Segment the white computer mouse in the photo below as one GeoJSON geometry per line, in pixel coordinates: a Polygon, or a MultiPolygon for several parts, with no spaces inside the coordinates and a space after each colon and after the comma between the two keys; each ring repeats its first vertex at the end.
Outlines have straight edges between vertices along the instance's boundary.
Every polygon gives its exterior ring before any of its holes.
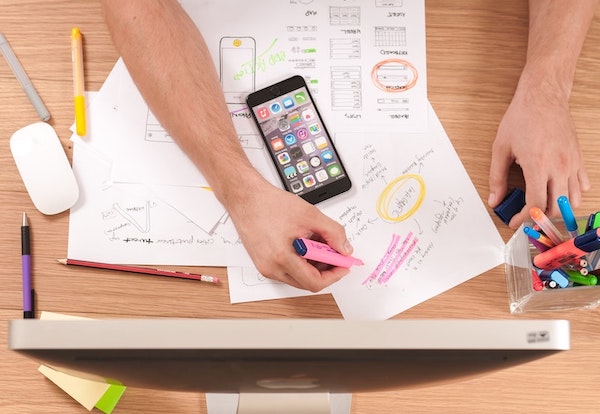
{"type": "Polygon", "coordinates": [[[31,199],[36,208],[45,215],[57,214],[66,210],[73,206],[79,197],[79,188],[70,164],[55,130],[48,124],[44,122],[37,122],[24,127],[15,132],[10,139],[10,146],[12,154],[19,172],[31,199]]]}

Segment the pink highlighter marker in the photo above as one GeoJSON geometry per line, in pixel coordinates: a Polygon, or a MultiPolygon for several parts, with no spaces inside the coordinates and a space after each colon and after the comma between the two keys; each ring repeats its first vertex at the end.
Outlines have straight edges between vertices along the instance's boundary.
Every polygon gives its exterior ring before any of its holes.
{"type": "Polygon", "coordinates": [[[361,260],[351,256],[346,256],[336,251],[326,244],[309,239],[303,238],[294,239],[293,246],[298,254],[306,259],[328,264],[340,267],[349,268],[354,265],[361,265],[365,264],[361,260]]]}

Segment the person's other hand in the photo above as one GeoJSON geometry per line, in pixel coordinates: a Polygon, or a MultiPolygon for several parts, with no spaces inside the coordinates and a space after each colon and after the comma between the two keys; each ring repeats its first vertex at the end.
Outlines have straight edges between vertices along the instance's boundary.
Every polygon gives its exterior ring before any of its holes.
{"type": "Polygon", "coordinates": [[[304,237],[313,238],[325,242],[340,253],[348,255],[352,253],[352,248],[346,237],[344,227],[324,214],[316,207],[308,203],[298,196],[277,188],[260,179],[256,180],[251,179],[244,185],[243,196],[238,193],[235,204],[226,206],[234,223],[241,240],[259,272],[266,277],[283,282],[295,287],[317,292],[337,281],[350,272],[346,268],[326,266],[315,267],[295,252],[292,243],[295,238],[304,237]]]}
{"type": "Polygon", "coordinates": [[[526,206],[511,219],[509,226],[514,229],[524,221],[529,219],[529,208],[538,207],[552,218],[559,214],[557,200],[560,195],[566,195],[574,207],[580,205],[582,194],[590,188],[589,179],[584,166],[581,150],[579,146],[573,120],[569,110],[568,95],[552,89],[547,85],[526,87],[526,82],[521,81],[512,101],[500,123],[492,149],[489,183],[490,192],[488,203],[492,208],[498,205],[507,194],[507,182],[509,170],[513,162],[520,166],[525,182],[526,206]]]}

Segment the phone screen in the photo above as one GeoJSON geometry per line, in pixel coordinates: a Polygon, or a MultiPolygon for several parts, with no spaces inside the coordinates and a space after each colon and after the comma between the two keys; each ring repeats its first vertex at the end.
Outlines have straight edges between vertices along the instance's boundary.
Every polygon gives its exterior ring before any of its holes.
{"type": "Polygon", "coordinates": [[[296,194],[313,204],[325,200],[350,189],[351,183],[346,171],[323,122],[304,80],[301,76],[295,76],[249,95],[247,101],[284,186],[286,190],[296,194]]]}

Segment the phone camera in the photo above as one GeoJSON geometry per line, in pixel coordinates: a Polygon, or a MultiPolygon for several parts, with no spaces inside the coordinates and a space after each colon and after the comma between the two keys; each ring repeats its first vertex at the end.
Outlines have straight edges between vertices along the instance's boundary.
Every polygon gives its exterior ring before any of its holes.
{"type": "Polygon", "coordinates": [[[270,89],[271,93],[276,96],[280,95],[280,88],[277,86],[272,86],[270,89]]]}

